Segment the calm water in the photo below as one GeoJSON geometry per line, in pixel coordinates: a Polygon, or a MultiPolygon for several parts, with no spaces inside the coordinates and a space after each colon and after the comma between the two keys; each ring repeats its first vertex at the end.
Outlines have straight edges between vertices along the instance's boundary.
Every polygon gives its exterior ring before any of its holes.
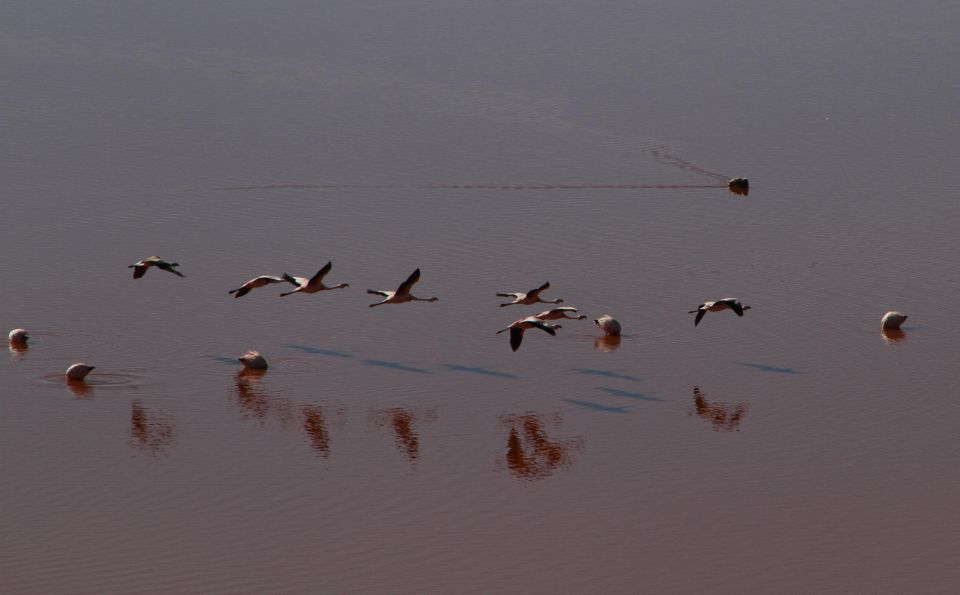
{"type": "Polygon", "coordinates": [[[484,2],[457,1],[245,2],[6,2],[0,13],[3,215],[0,329],[24,326],[34,334],[29,349],[0,357],[0,589],[4,592],[541,592],[545,593],[952,592],[960,589],[957,367],[959,326],[951,304],[960,291],[957,190],[960,5],[944,2],[484,2]],[[496,330],[543,307],[499,308],[496,292],[526,290],[548,280],[549,292],[593,317],[610,312],[626,327],[621,342],[602,341],[590,321],[565,321],[556,338],[533,330],[516,353],[496,330]],[[329,260],[345,290],[280,298],[274,285],[234,300],[226,292],[259,273],[309,276],[329,260]],[[364,289],[393,289],[417,266],[424,273],[415,293],[441,300],[371,309],[364,289]],[[702,301],[732,295],[754,307],[743,317],[712,313],[695,329],[687,312],[702,301]],[[185,279],[155,270],[134,282],[126,265],[152,253],[180,262],[185,279]],[[272,365],[264,375],[241,375],[235,357],[258,348],[272,365]],[[911,315],[901,336],[881,336],[878,318],[891,308],[911,315]],[[63,382],[66,365],[79,359],[98,366],[84,386],[63,382]],[[723,181],[742,174],[752,181],[749,197],[732,196],[723,181]]]}

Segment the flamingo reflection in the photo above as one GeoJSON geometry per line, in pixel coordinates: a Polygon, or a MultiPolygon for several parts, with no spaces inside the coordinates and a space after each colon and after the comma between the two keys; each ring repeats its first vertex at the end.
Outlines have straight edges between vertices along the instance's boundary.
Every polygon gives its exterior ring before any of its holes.
{"type": "Polygon", "coordinates": [[[882,338],[887,345],[894,345],[906,340],[906,332],[900,329],[889,329],[883,328],[881,331],[882,338]]]}
{"type": "Polygon", "coordinates": [[[606,335],[595,338],[594,342],[595,349],[605,352],[611,352],[619,348],[622,338],[620,335],[606,335]]]}
{"type": "Polygon", "coordinates": [[[265,419],[270,409],[270,399],[260,384],[262,378],[266,372],[265,370],[244,369],[236,374],[236,391],[238,403],[246,416],[259,419],[265,419]]]}
{"type": "Polygon", "coordinates": [[[743,404],[731,405],[720,402],[711,403],[696,385],[693,389],[694,409],[687,415],[695,414],[712,425],[712,429],[716,431],[739,431],[740,424],[747,411],[747,406],[743,404]]]}
{"type": "Polygon", "coordinates": [[[330,453],[330,436],[324,411],[318,406],[308,406],[303,408],[303,429],[317,455],[323,458],[328,458],[330,453]]]}
{"type": "Polygon", "coordinates": [[[154,456],[171,445],[174,434],[174,425],[171,421],[155,414],[149,414],[143,407],[141,403],[134,401],[132,405],[131,414],[131,443],[136,447],[154,456]]]}
{"type": "Polygon", "coordinates": [[[411,462],[415,462],[420,457],[420,439],[415,426],[422,421],[435,421],[437,417],[435,409],[418,414],[405,408],[398,407],[376,412],[376,421],[378,426],[383,427],[389,426],[393,431],[395,444],[400,452],[411,462]]]}
{"type": "Polygon", "coordinates": [[[68,379],[66,381],[66,386],[70,393],[74,395],[75,398],[80,399],[87,399],[93,397],[93,388],[87,383],[81,380],[68,379]]]}
{"type": "Polygon", "coordinates": [[[573,453],[582,449],[583,443],[582,437],[568,438],[554,440],[549,437],[545,428],[548,424],[558,428],[562,419],[558,416],[547,418],[531,413],[519,415],[507,415],[500,418],[509,429],[505,458],[508,470],[517,478],[523,480],[534,480],[546,478],[555,472],[571,466],[573,453]]]}

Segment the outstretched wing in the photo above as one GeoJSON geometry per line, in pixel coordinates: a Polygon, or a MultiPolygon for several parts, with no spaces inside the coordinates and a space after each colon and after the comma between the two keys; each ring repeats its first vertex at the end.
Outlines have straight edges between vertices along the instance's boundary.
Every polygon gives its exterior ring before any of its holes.
{"type": "Polygon", "coordinates": [[[545,282],[544,284],[537,288],[527,292],[527,297],[538,297],[539,293],[549,288],[550,286],[549,282],[545,282]]]}
{"type": "Polygon", "coordinates": [[[699,309],[696,316],[695,321],[695,326],[697,326],[704,316],[706,312],[706,309],[699,309]]]}
{"type": "Polygon", "coordinates": [[[133,278],[136,279],[143,277],[146,272],[147,268],[146,266],[133,265],[134,270],[133,274],[133,278]]]}
{"type": "Polygon", "coordinates": [[[513,351],[516,351],[519,347],[523,339],[524,329],[520,328],[510,328],[510,344],[513,351]]]}
{"type": "Polygon", "coordinates": [[[742,317],[744,314],[742,305],[738,299],[734,298],[729,298],[722,301],[728,305],[737,315],[742,317]]]}
{"type": "Polygon", "coordinates": [[[308,284],[313,285],[321,282],[323,278],[332,268],[332,261],[328,261],[328,263],[317,272],[314,276],[309,279],[308,284]]]}
{"type": "Polygon", "coordinates": [[[417,268],[398,288],[396,293],[401,295],[408,294],[414,285],[419,281],[421,273],[419,268],[417,268]]]}
{"type": "Polygon", "coordinates": [[[523,297],[524,294],[518,293],[497,293],[496,296],[501,297],[508,297],[516,299],[523,297]]]}
{"type": "Polygon", "coordinates": [[[528,320],[533,326],[546,332],[552,336],[556,335],[555,325],[548,325],[544,323],[537,321],[532,320],[528,320]]]}
{"type": "Polygon", "coordinates": [[[388,292],[375,290],[368,289],[367,292],[369,294],[378,295],[384,297],[389,297],[390,294],[388,292]]]}

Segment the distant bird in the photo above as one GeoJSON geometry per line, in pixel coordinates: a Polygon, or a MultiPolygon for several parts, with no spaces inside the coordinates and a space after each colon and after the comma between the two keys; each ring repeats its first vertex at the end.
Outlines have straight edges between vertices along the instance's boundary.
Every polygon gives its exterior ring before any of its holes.
{"type": "Polygon", "coordinates": [[[907,320],[908,316],[896,311],[889,311],[881,319],[882,328],[892,330],[899,329],[903,322],[907,320]]]}
{"type": "Polygon", "coordinates": [[[250,350],[240,357],[238,359],[246,369],[263,370],[268,368],[267,362],[259,352],[254,350],[250,350]]]}
{"type": "Polygon", "coordinates": [[[265,275],[262,275],[246,281],[241,287],[229,291],[228,294],[234,294],[234,298],[240,298],[247,294],[255,288],[263,287],[269,284],[287,282],[288,280],[281,277],[265,275]]]}
{"type": "Polygon", "coordinates": [[[541,320],[554,320],[561,319],[580,320],[587,319],[587,316],[581,314],[576,316],[568,315],[579,311],[578,309],[573,307],[561,307],[544,311],[534,316],[534,318],[541,320]]]}
{"type": "Polygon", "coordinates": [[[95,366],[90,366],[84,363],[75,363],[67,368],[66,375],[70,380],[84,380],[87,375],[93,370],[95,369],[95,366]]]}
{"type": "Polygon", "coordinates": [[[418,298],[410,293],[411,288],[419,281],[421,275],[419,267],[394,291],[380,291],[367,289],[367,293],[385,297],[383,301],[368,305],[371,307],[387,304],[397,304],[412,301],[419,301],[434,302],[438,301],[438,297],[424,298],[418,298]]]}
{"type": "Polygon", "coordinates": [[[15,343],[25,343],[30,339],[29,334],[27,330],[20,328],[15,329],[11,330],[8,336],[9,341],[15,343]]]}
{"type": "Polygon", "coordinates": [[[546,332],[552,336],[556,336],[556,329],[561,329],[560,325],[547,324],[534,316],[514,321],[511,325],[506,328],[499,330],[496,334],[502,333],[506,331],[510,331],[510,344],[513,351],[518,349],[522,341],[525,330],[533,328],[537,328],[546,332]]]}
{"type": "Polygon", "coordinates": [[[594,320],[595,324],[609,336],[621,336],[621,326],[618,321],[608,314],[606,314],[594,320]]]}
{"type": "Polygon", "coordinates": [[[558,298],[551,301],[544,300],[540,298],[540,293],[550,287],[549,281],[538,288],[530,290],[527,292],[497,293],[496,295],[500,297],[507,297],[514,298],[514,302],[500,304],[501,307],[512,305],[531,305],[537,303],[547,303],[558,304],[564,301],[558,298]]]}
{"type": "Polygon", "coordinates": [[[745,178],[733,178],[728,181],[728,188],[730,192],[740,195],[748,195],[749,191],[749,180],[745,178]]]}
{"type": "Polygon", "coordinates": [[[129,265],[128,268],[134,268],[133,276],[134,280],[143,277],[147,270],[151,267],[155,266],[160,269],[173,273],[181,277],[186,277],[174,268],[180,265],[177,263],[169,263],[156,256],[150,256],[132,265],[129,265]]]}
{"type": "Polygon", "coordinates": [[[294,284],[297,288],[290,292],[280,294],[281,297],[297,293],[314,293],[325,290],[329,290],[349,287],[347,283],[342,283],[335,286],[327,286],[322,283],[323,278],[332,268],[332,261],[330,261],[313,276],[309,279],[302,277],[295,277],[285,273],[283,275],[283,280],[294,284]]]}
{"type": "Polygon", "coordinates": [[[707,301],[700,305],[696,310],[690,311],[687,313],[696,313],[695,324],[696,327],[707,312],[717,312],[729,309],[733,310],[738,316],[742,317],[745,310],[751,309],[751,307],[742,305],[738,298],[725,298],[717,301],[707,301]]]}

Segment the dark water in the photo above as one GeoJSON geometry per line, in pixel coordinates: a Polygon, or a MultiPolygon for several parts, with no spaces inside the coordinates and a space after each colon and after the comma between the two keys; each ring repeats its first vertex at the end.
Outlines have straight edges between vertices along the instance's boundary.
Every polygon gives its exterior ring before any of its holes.
{"type": "Polygon", "coordinates": [[[0,590],[7,592],[952,592],[958,589],[957,323],[951,305],[958,292],[957,121],[960,8],[951,3],[480,2],[383,2],[6,3],[0,14],[3,198],[1,328],[27,327],[34,339],[0,360],[0,590]],[[549,292],[592,317],[612,313],[626,329],[621,341],[603,340],[590,321],[563,321],[556,338],[531,330],[515,354],[497,329],[546,307],[499,307],[495,292],[524,291],[548,280],[549,292]],[[259,274],[309,276],[331,259],[330,281],[350,288],[280,299],[276,284],[234,300],[226,291],[259,274]],[[441,301],[369,308],[365,289],[393,289],[418,266],[423,276],[414,293],[441,301]],[[690,308],[731,294],[753,307],[745,316],[712,312],[694,329],[690,308]],[[186,279],[155,270],[134,282],[126,265],[153,253],[179,262],[186,279]],[[235,357],[259,349],[271,364],[263,374],[242,374],[235,357]],[[902,334],[880,334],[879,318],[893,308],[911,315],[902,334]],[[98,366],[85,384],[65,383],[62,371],[75,360],[98,366]],[[750,177],[748,197],[727,193],[726,178],[750,177]]]}

